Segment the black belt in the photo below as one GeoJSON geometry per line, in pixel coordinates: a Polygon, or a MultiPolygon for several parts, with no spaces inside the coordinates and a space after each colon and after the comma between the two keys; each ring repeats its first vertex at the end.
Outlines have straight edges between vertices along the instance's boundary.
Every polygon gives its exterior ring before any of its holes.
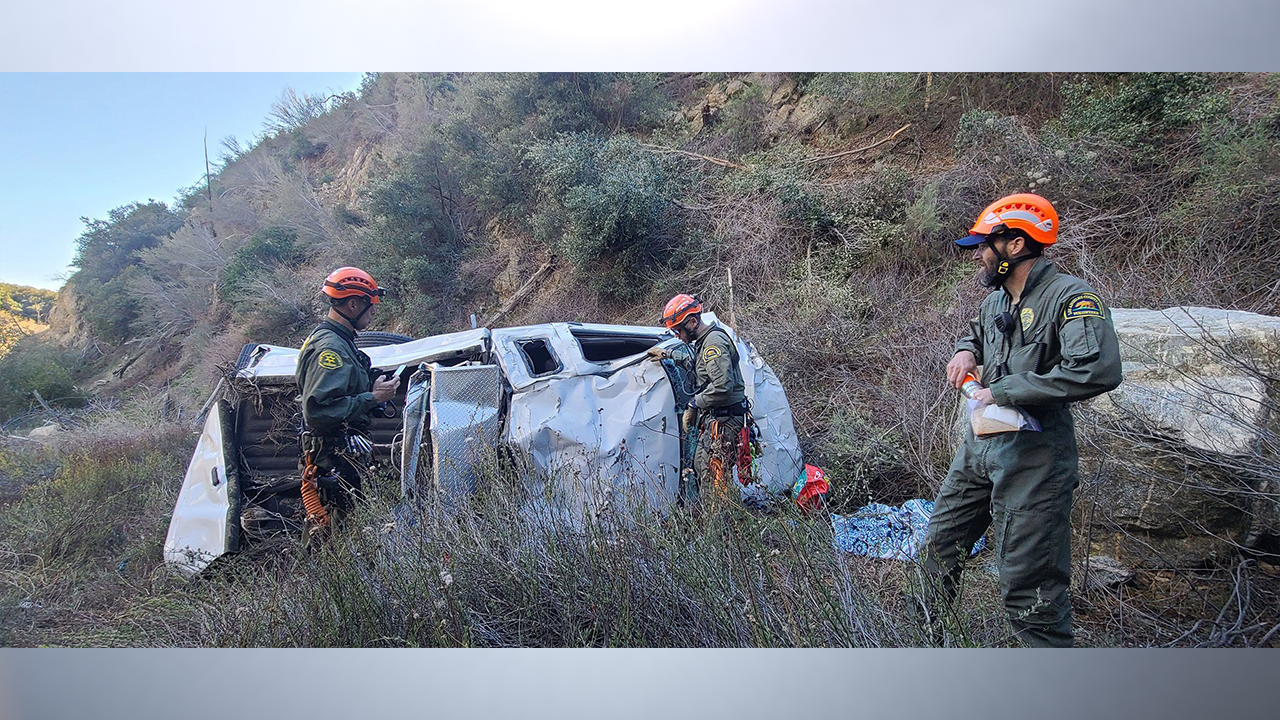
{"type": "Polygon", "coordinates": [[[733,405],[709,408],[705,412],[715,417],[721,417],[742,416],[746,415],[748,410],[746,401],[744,400],[733,405]]]}

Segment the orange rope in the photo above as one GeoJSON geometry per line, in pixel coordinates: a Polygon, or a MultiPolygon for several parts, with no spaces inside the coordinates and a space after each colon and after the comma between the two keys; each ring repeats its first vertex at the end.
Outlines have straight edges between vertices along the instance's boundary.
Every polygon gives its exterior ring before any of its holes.
{"type": "Polygon", "coordinates": [[[317,466],[313,464],[312,459],[309,455],[304,459],[304,472],[302,477],[301,492],[303,504],[307,514],[306,522],[312,526],[312,533],[319,529],[327,528],[329,524],[329,516],[320,498],[316,478],[318,470],[317,466]]]}
{"type": "Polygon", "coordinates": [[[713,488],[718,495],[724,494],[726,490],[726,484],[724,476],[724,463],[721,457],[723,449],[720,442],[720,422],[712,419],[710,431],[711,441],[709,467],[712,476],[713,488]]]}
{"type": "Polygon", "coordinates": [[[739,433],[738,441],[735,445],[735,453],[736,455],[739,480],[743,485],[749,485],[752,479],[751,475],[753,470],[752,461],[752,449],[750,443],[750,430],[745,426],[739,433]]]}

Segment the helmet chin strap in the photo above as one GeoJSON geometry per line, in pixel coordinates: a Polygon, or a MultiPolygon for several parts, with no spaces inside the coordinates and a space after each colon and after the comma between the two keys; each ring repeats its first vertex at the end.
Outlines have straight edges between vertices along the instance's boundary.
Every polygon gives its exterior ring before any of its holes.
{"type": "Polygon", "coordinates": [[[691,317],[686,319],[686,321],[679,326],[683,331],[686,334],[692,339],[696,339],[696,324],[694,328],[690,327],[689,321],[694,318],[691,317]]]}
{"type": "Polygon", "coordinates": [[[349,322],[353,330],[357,329],[358,324],[365,314],[371,309],[373,304],[371,301],[367,301],[364,307],[354,318],[341,311],[339,304],[332,306],[332,309],[349,322]]]}
{"type": "Polygon", "coordinates": [[[1014,267],[1025,260],[1034,259],[1035,255],[1024,255],[1016,258],[1006,259],[1002,253],[997,249],[994,241],[989,236],[984,242],[992,251],[999,261],[996,267],[996,276],[999,280],[1001,285],[1008,279],[1014,267]]]}

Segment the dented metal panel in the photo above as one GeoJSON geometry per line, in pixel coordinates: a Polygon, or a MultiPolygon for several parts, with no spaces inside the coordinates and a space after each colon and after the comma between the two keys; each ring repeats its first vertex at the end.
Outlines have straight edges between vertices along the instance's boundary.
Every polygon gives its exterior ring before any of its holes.
{"type": "Polygon", "coordinates": [[[230,442],[229,424],[230,408],[227,400],[218,400],[206,419],[176,503],[164,547],[164,559],[185,573],[194,574],[225,553],[236,549],[238,518],[236,476],[228,474],[224,458],[224,442],[230,442]]]}
{"type": "Polygon", "coordinates": [[[499,424],[502,395],[502,378],[497,365],[466,365],[453,367],[432,366],[429,403],[434,482],[443,499],[454,499],[475,492],[477,467],[484,462],[499,439],[499,424]]]}
{"type": "Polygon", "coordinates": [[[550,488],[533,496],[555,498],[555,510],[567,511],[570,520],[591,516],[607,508],[623,509],[638,501],[651,508],[663,511],[674,502],[678,488],[680,441],[676,425],[675,399],[663,368],[656,362],[628,362],[645,356],[600,363],[586,361],[566,324],[494,331],[494,350],[513,388],[506,426],[507,441],[528,453],[538,474],[555,480],[550,488]],[[518,345],[531,339],[546,339],[563,370],[538,378],[518,345]]]}

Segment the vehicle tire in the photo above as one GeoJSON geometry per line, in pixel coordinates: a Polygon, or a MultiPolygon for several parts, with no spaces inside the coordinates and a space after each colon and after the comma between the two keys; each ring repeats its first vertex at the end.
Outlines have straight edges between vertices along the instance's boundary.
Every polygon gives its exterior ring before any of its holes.
{"type": "Polygon", "coordinates": [[[243,346],[236,364],[236,370],[244,369],[248,364],[253,352],[258,348],[259,344],[257,343],[250,343],[243,346]]]}
{"type": "Polygon", "coordinates": [[[359,348],[364,348],[400,344],[414,340],[414,338],[396,333],[377,331],[364,331],[359,333],[355,339],[355,345],[359,348]]]}

